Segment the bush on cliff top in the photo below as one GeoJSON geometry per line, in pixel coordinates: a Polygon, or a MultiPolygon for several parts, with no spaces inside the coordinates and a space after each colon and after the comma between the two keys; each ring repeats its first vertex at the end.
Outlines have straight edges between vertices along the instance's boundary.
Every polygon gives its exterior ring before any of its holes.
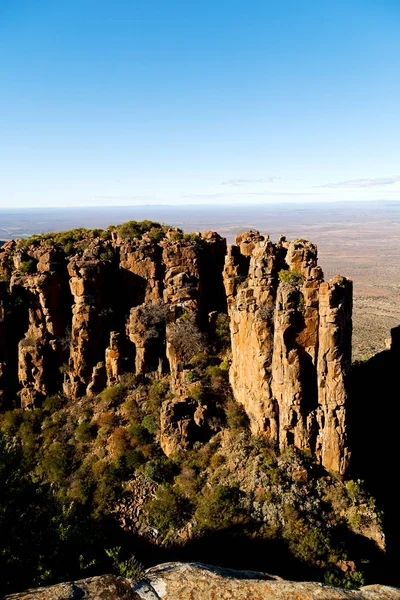
{"type": "Polygon", "coordinates": [[[278,274],[280,280],[284,283],[288,283],[293,285],[300,286],[304,281],[304,277],[301,272],[296,269],[281,269],[278,274]]]}

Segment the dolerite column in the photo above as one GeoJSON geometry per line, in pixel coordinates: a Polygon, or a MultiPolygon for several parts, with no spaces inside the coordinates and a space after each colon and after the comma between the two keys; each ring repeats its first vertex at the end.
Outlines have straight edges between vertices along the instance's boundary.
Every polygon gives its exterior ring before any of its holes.
{"type": "Polygon", "coordinates": [[[317,418],[319,429],[316,446],[316,453],[324,467],[328,470],[343,474],[346,470],[349,460],[349,451],[347,445],[346,411],[348,399],[349,377],[351,362],[352,312],[352,281],[342,277],[337,276],[328,282],[321,283],[319,290],[319,341],[317,371],[318,377],[318,401],[317,418]]]}

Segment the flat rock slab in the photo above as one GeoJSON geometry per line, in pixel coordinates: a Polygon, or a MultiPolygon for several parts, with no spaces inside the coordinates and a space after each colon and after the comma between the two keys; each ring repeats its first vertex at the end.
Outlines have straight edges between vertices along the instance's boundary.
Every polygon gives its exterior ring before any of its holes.
{"type": "Polygon", "coordinates": [[[249,571],[237,571],[196,563],[166,563],[147,570],[145,579],[134,586],[131,580],[111,575],[106,575],[32,590],[7,596],[3,600],[220,600],[400,600],[400,589],[379,585],[367,586],[355,591],[350,591],[314,582],[293,582],[262,573],[249,571]]]}
{"type": "Polygon", "coordinates": [[[378,585],[367,586],[355,591],[350,591],[314,582],[293,582],[284,580],[278,577],[257,572],[245,571],[236,571],[205,565],[193,563],[167,563],[151,568],[146,572],[148,581],[139,583],[134,589],[142,600],[400,600],[400,589],[378,585]]]}
{"type": "Polygon", "coordinates": [[[105,575],[72,582],[63,583],[52,586],[33,589],[25,592],[10,595],[6,596],[4,600],[107,600],[140,600],[140,597],[133,591],[132,584],[128,579],[111,575],[105,575]]]}

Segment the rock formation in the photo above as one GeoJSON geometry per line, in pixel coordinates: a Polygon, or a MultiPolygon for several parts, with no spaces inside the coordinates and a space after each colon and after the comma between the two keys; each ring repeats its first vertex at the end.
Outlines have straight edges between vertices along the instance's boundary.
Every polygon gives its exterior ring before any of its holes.
{"type": "Polygon", "coordinates": [[[136,584],[128,579],[107,575],[28,591],[7,596],[4,600],[73,600],[77,598],[85,598],[89,600],[179,600],[209,600],[213,599],[226,600],[378,600],[400,600],[400,589],[381,585],[370,585],[352,591],[312,582],[293,582],[263,573],[248,571],[238,571],[194,563],[166,563],[147,570],[143,579],[136,584]]]}
{"type": "Polygon", "coordinates": [[[117,384],[125,372],[155,378],[169,375],[171,395],[161,407],[161,446],[167,454],[187,448],[205,434],[210,406],[192,397],[187,375],[190,370],[188,346],[200,351],[201,339],[210,336],[216,313],[229,313],[232,345],[230,380],[234,397],[247,411],[253,433],[267,436],[282,449],[290,445],[312,452],[328,470],[344,473],[349,459],[346,434],[347,379],[350,366],[352,289],[350,281],[339,277],[324,283],[321,269],[317,264],[317,246],[303,240],[288,242],[283,237],[275,244],[257,232],[246,232],[237,237],[236,244],[227,249],[225,240],[213,232],[184,236],[179,230],[171,229],[157,239],[145,233],[140,237],[127,240],[116,228],[110,235],[84,238],[67,249],[50,238],[35,240],[28,244],[8,242],[0,250],[0,401],[4,407],[16,405],[16,397],[23,408],[39,406],[45,396],[63,391],[67,398],[95,397],[104,387],[117,384]]]}
{"type": "Polygon", "coordinates": [[[303,240],[288,242],[282,237],[276,245],[254,231],[237,236],[236,245],[229,247],[224,273],[232,338],[232,361],[230,379],[235,399],[243,405],[250,419],[252,431],[256,434],[266,434],[283,449],[290,445],[313,452],[328,470],[345,473],[349,458],[346,435],[346,411],[348,380],[351,361],[351,330],[352,286],[350,281],[338,276],[328,283],[324,282],[322,271],[317,265],[317,246],[303,240]]]}

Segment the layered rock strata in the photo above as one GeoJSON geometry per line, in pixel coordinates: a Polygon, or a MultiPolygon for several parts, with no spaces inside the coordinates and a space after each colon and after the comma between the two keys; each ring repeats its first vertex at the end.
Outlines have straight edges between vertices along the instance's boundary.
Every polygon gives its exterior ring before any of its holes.
{"type": "Polygon", "coordinates": [[[235,400],[243,405],[250,419],[252,432],[267,436],[282,449],[292,445],[313,452],[327,469],[344,473],[348,462],[346,431],[347,382],[350,362],[352,289],[350,280],[338,277],[326,283],[318,265],[316,246],[303,240],[289,242],[282,238],[275,244],[257,232],[247,232],[238,236],[235,244],[227,249],[225,240],[213,232],[184,237],[180,231],[171,229],[160,242],[145,234],[139,239],[125,240],[115,230],[109,240],[99,237],[89,239],[68,253],[50,240],[36,242],[26,246],[10,242],[0,249],[0,401],[4,407],[15,405],[16,397],[23,408],[38,406],[47,395],[62,391],[67,397],[96,396],[104,387],[117,384],[125,373],[157,378],[169,376],[171,394],[161,407],[161,446],[167,454],[190,447],[209,427],[210,405],[192,398],[187,375],[191,367],[187,355],[188,340],[194,348],[211,335],[217,313],[229,313],[232,345],[230,380],[235,400]]]}

